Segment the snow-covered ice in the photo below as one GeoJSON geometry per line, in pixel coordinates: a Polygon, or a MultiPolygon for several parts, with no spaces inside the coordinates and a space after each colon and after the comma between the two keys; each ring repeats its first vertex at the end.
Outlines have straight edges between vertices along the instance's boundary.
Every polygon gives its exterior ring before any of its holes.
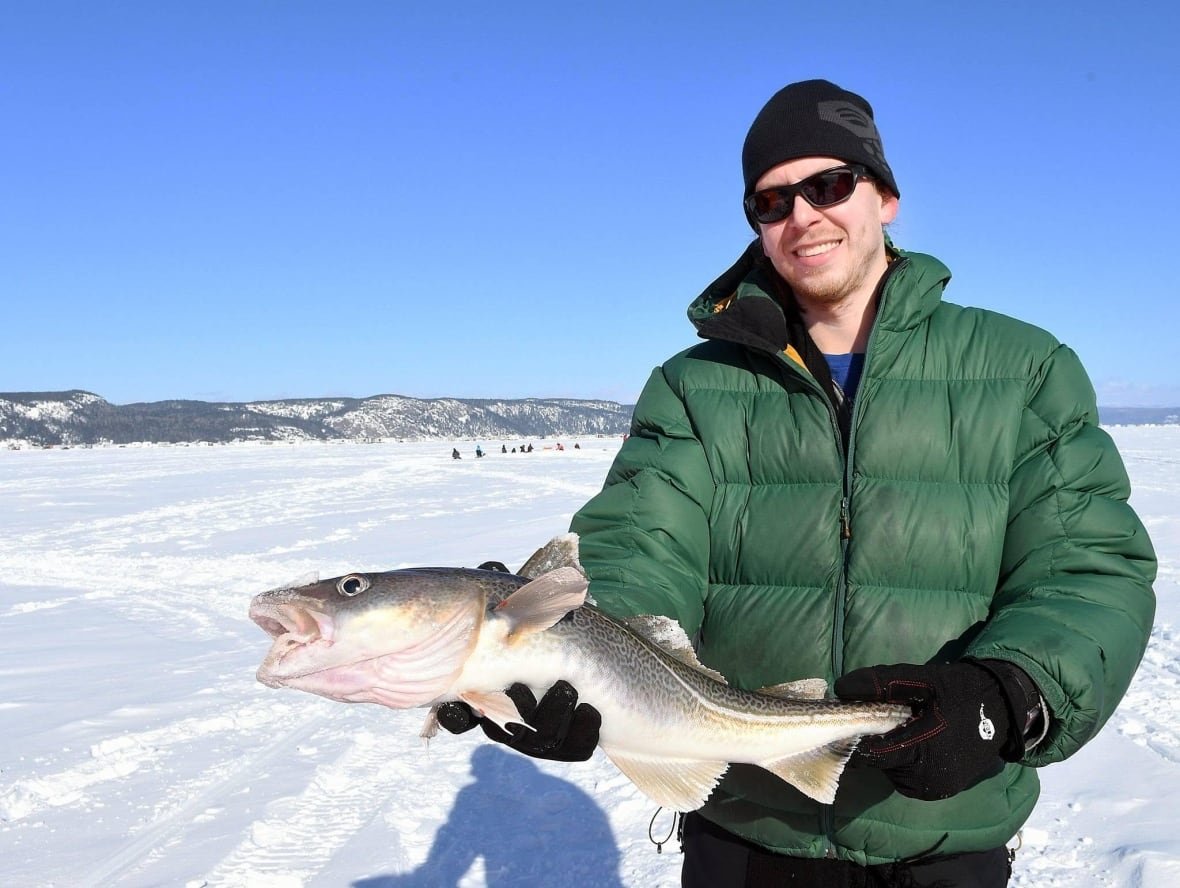
{"type": "MultiPolygon", "coordinates": [[[[270,690],[253,680],[269,639],[245,617],[251,595],[297,579],[420,565],[474,565],[493,558],[517,568],[539,545],[566,529],[573,511],[598,489],[619,442],[592,438],[526,454],[500,454],[500,442],[481,442],[490,455],[476,461],[473,442],[145,447],[0,452],[0,870],[3,884],[30,886],[419,886],[676,886],[680,860],[673,843],[659,855],[647,836],[655,807],[601,756],[577,766],[533,761],[469,735],[418,740],[424,710],[397,712],[371,705],[347,706],[296,692],[270,690]]],[[[1134,500],[1161,554],[1160,612],[1146,658],[1124,703],[1100,736],[1072,760],[1043,770],[1044,791],[1017,856],[1016,886],[1171,886],[1180,884],[1180,836],[1174,823],[1180,780],[1180,641],[1175,627],[1180,541],[1180,427],[1112,428],[1133,478],[1134,500]]],[[[665,812],[653,831],[666,834],[670,821],[665,812]]]]}

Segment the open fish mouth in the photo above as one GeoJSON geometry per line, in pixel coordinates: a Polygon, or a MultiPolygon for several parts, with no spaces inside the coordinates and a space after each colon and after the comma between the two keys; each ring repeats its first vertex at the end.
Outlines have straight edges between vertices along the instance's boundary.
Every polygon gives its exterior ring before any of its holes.
{"type": "Polygon", "coordinates": [[[314,650],[327,650],[333,646],[336,634],[336,624],[331,615],[297,603],[278,603],[252,604],[249,614],[252,620],[272,638],[272,646],[258,671],[258,680],[274,688],[282,681],[319,671],[333,664],[314,659],[301,669],[289,662],[293,654],[314,650]]]}
{"type": "Polygon", "coordinates": [[[248,616],[274,640],[287,635],[304,642],[313,642],[319,640],[332,641],[335,631],[335,623],[330,615],[319,610],[293,603],[269,604],[252,604],[248,616]]]}
{"type": "Polygon", "coordinates": [[[436,609],[433,620],[419,620],[395,606],[369,610],[360,620],[346,609],[338,612],[311,598],[278,598],[252,601],[248,616],[271,637],[272,645],[257,672],[257,680],[270,687],[291,687],[346,702],[376,702],[399,710],[430,702],[446,690],[460,671],[475,644],[483,613],[482,599],[467,599],[448,609],[436,609]]]}

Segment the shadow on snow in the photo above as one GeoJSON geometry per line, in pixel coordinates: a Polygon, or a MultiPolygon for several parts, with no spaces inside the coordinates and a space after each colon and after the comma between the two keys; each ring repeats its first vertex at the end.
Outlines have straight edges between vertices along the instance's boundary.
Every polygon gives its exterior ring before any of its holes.
{"type": "Polygon", "coordinates": [[[471,774],[476,780],[459,791],[448,820],[438,829],[427,860],[413,872],[372,877],[352,882],[353,888],[441,888],[458,885],[477,859],[482,857],[487,888],[515,888],[559,884],[591,888],[621,888],[618,848],[606,817],[592,798],[572,783],[543,773],[528,758],[492,745],[480,745],[471,755],[471,774]]]}

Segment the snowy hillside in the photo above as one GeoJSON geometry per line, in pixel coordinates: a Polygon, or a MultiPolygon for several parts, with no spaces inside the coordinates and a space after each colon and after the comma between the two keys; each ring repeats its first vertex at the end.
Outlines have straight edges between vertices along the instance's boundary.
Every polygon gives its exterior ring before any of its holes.
{"type": "Polygon", "coordinates": [[[114,406],[95,394],[77,390],[68,392],[0,393],[0,445],[21,446],[214,442],[361,439],[419,440],[429,438],[530,438],[581,435],[622,435],[629,430],[631,407],[607,401],[533,398],[515,400],[415,399],[392,394],[366,398],[304,399],[232,403],[177,400],[114,406]]]}

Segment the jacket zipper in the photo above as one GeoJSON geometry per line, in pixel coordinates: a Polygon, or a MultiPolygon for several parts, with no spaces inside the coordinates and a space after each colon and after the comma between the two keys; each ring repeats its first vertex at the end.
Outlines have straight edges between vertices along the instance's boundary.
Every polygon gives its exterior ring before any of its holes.
{"type": "MultiPolygon", "coordinates": [[[[850,474],[848,457],[844,454],[843,441],[836,408],[812,374],[794,365],[779,352],[776,357],[780,359],[789,372],[795,373],[807,383],[827,408],[834,441],[844,467],[844,478],[839,517],[839,534],[841,549],[841,567],[837,583],[837,600],[834,617],[833,657],[832,664],[833,670],[842,658],[837,650],[841,645],[843,629],[843,602],[845,595],[845,576],[847,561],[847,543],[851,536],[849,505],[850,474]]],[[[823,838],[823,857],[836,858],[834,835],[834,805],[821,805],[819,815],[819,832],[823,838]]],[[[851,454],[851,430],[850,426],[850,450],[851,454]]]]}
{"type": "MultiPolygon", "coordinates": [[[[840,506],[841,565],[837,585],[832,646],[832,668],[834,676],[841,676],[844,667],[843,644],[844,615],[848,584],[847,580],[849,549],[852,537],[851,510],[852,480],[856,435],[865,401],[859,395],[854,399],[849,424],[847,453],[844,452],[838,426],[836,430],[836,443],[841,452],[844,466],[843,493],[840,506]]],[[[834,805],[822,805],[821,810],[821,826],[825,844],[824,857],[836,857],[834,834],[834,805]]],[[[896,259],[888,268],[881,282],[877,311],[879,316],[884,305],[887,283],[895,271],[905,263],[905,259],[896,259]]],[[[869,377],[868,370],[878,327],[874,321],[865,349],[865,359],[861,377],[861,386],[869,377]]],[[[830,412],[834,415],[834,407],[830,412]]]]}
{"type": "MultiPolygon", "coordinates": [[[[847,573],[849,544],[852,534],[850,513],[852,449],[855,425],[856,400],[853,402],[854,417],[850,419],[848,445],[848,452],[844,452],[842,436],[837,424],[835,430],[835,440],[844,465],[844,478],[840,509],[840,571],[837,579],[836,598],[833,617],[832,658],[831,667],[833,676],[838,677],[841,673],[843,658],[844,605],[847,591],[847,573]]],[[[824,839],[824,857],[836,859],[834,805],[827,804],[820,807],[820,829],[824,839]]],[[[835,408],[829,403],[834,425],[836,421],[835,408]]]]}
{"type": "MultiPolygon", "coordinates": [[[[856,431],[863,408],[863,399],[857,397],[854,401],[852,414],[849,419],[848,449],[845,454],[836,408],[818,382],[810,372],[798,367],[780,351],[774,355],[788,368],[806,381],[827,407],[835,444],[843,465],[843,487],[840,505],[839,532],[841,551],[841,565],[837,583],[832,645],[832,668],[834,677],[843,672],[843,645],[844,607],[847,591],[847,576],[849,543],[852,537],[851,516],[851,488],[853,459],[856,431]]],[[[836,858],[834,834],[834,805],[820,805],[820,831],[823,836],[825,858],[836,858]]],[[[905,258],[899,257],[890,263],[880,283],[877,312],[878,318],[884,303],[887,284],[896,271],[908,263],[905,258]]],[[[869,359],[878,326],[875,321],[867,340],[861,382],[868,378],[869,359]]]]}
{"type": "MultiPolygon", "coordinates": [[[[843,463],[843,487],[840,505],[839,530],[841,566],[837,580],[836,597],[833,619],[832,658],[831,666],[834,677],[843,673],[843,639],[849,548],[852,537],[851,512],[852,479],[856,434],[863,408],[864,399],[858,396],[854,399],[849,420],[848,447],[845,453],[836,408],[812,377],[813,387],[817,389],[828,407],[836,446],[843,463]]],[[[824,838],[824,858],[836,858],[834,805],[822,805],[820,809],[820,831],[824,838]]],[[[897,269],[906,262],[903,258],[891,263],[881,282],[877,310],[879,315],[884,303],[887,283],[897,269]]],[[[861,378],[863,384],[868,378],[869,361],[877,328],[874,322],[866,344],[864,365],[861,378]]]]}

